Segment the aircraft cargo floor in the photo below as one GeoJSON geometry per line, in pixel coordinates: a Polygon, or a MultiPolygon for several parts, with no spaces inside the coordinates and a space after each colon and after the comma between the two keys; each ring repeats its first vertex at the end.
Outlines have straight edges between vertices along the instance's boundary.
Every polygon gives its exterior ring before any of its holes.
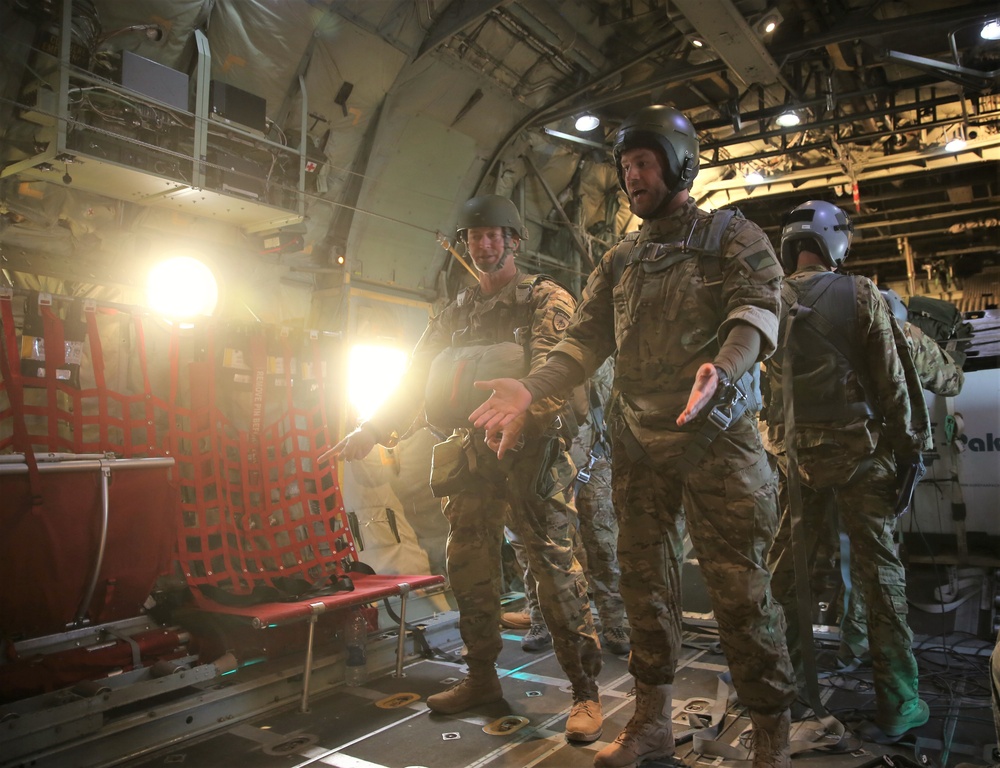
{"type": "MultiPolygon", "coordinates": [[[[594,755],[618,734],[633,712],[627,659],[606,653],[600,681],[605,720],[603,737],[591,745],[568,744],[562,732],[571,702],[567,684],[552,652],[528,653],[520,649],[521,632],[506,630],[499,665],[505,696],[501,701],[450,717],[429,712],[424,701],[465,674],[456,648],[441,649],[437,656],[406,665],[402,679],[386,673],[355,688],[340,686],[314,697],[307,714],[288,707],[238,723],[196,740],[182,742],[124,765],[196,768],[303,768],[307,766],[336,766],[340,768],[470,768],[487,765],[498,768],[582,768],[592,766],[594,755]]],[[[892,745],[879,745],[853,737],[844,752],[809,751],[795,756],[796,768],[857,768],[875,764],[898,768],[948,768],[963,763],[990,765],[994,735],[988,695],[988,655],[991,645],[966,634],[917,638],[918,656],[921,666],[921,692],[931,707],[931,720],[905,741],[892,745]]],[[[708,629],[686,634],[685,650],[674,687],[675,734],[691,730],[687,723],[708,717],[720,692],[719,675],[727,670],[713,633],[708,629]]],[[[867,675],[863,672],[831,678],[824,687],[827,707],[836,717],[852,722],[875,710],[867,675]]],[[[737,762],[693,753],[690,737],[678,745],[676,760],[643,763],[647,766],[741,765],[737,762]]],[[[739,747],[749,723],[741,706],[731,704],[717,741],[739,747]]],[[[817,728],[815,721],[793,725],[793,738],[806,738],[817,728]]],[[[829,660],[820,652],[820,667],[829,660]]]]}

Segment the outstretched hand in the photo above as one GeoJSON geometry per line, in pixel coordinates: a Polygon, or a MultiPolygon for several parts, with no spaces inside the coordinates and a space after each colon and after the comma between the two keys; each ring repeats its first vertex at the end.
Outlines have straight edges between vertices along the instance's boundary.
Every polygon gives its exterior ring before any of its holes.
{"type": "Polygon", "coordinates": [[[502,378],[490,380],[473,382],[475,387],[482,390],[492,390],[491,396],[470,415],[469,419],[476,428],[497,431],[508,424],[517,416],[526,413],[532,402],[532,396],[524,385],[517,379],[502,378]]]}
{"type": "Polygon", "coordinates": [[[498,458],[502,459],[507,450],[516,445],[525,424],[527,411],[532,401],[532,395],[518,379],[502,378],[484,381],[475,381],[474,386],[479,389],[492,391],[491,396],[469,416],[475,427],[486,430],[486,443],[497,452],[498,458]]]}
{"type": "Polygon", "coordinates": [[[717,390],[719,382],[718,374],[714,365],[709,362],[699,367],[689,397],[686,407],[676,420],[677,426],[682,426],[694,419],[711,399],[717,390]]]}
{"type": "Polygon", "coordinates": [[[333,458],[338,458],[349,461],[353,461],[363,459],[369,454],[376,444],[376,438],[371,429],[366,429],[362,426],[351,432],[334,446],[319,456],[317,462],[323,462],[333,458]]]}

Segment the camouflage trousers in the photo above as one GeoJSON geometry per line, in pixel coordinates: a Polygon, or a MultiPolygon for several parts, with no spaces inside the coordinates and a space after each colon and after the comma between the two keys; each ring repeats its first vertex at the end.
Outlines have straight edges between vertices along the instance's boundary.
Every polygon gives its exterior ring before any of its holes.
{"type": "MultiPolygon", "coordinates": [[[[866,607],[867,631],[872,657],[874,687],[880,721],[898,720],[905,707],[918,696],[917,664],[911,649],[913,636],[908,624],[905,573],[895,549],[895,466],[890,452],[883,442],[876,447],[870,468],[851,483],[818,490],[802,485],[803,518],[809,562],[826,535],[826,527],[815,515],[827,506],[827,497],[834,494],[840,514],[840,522],[850,541],[852,582],[866,607]]],[[[802,672],[796,587],[791,540],[791,522],[783,473],[781,487],[781,496],[784,511],[769,561],[773,574],[772,586],[776,597],[784,606],[788,627],[788,642],[792,660],[800,679],[802,672]]],[[[825,456],[835,445],[799,449],[799,461],[804,464],[829,464],[841,459],[825,456]]],[[[852,476],[850,468],[841,477],[852,476]]]]}
{"type": "Polygon", "coordinates": [[[642,683],[657,685],[672,683],[681,647],[682,600],[680,580],[686,522],[718,624],[720,638],[740,701],[753,711],[771,715],[787,708],[796,696],[793,674],[785,642],[785,626],[780,606],[771,598],[770,575],[764,562],[777,522],[777,484],[753,420],[745,416],[714,440],[697,468],[682,476],[670,464],[658,465],[654,460],[630,461],[627,447],[617,441],[613,448],[613,501],[620,525],[618,555],[621,568],[621,589],[631,628],[630,672],[642,683]]]}
{"type": "Polygon", "coordinates": [[[859,581],[862,577],[854,561],[855,553],[851,552],[850,574],[851,588],[846,609],[840,623],[840,645],[839,658],[846,663],[850,663],[854,658],[862,659],[869,654],[870,648],[867,625],[867,606],[864,599],[862,590],[858,587],[859,581]]]}
{"type": "Polygon", "coordinates": [[[460,631],[465,647],[465,660],[471,669],[493,667],[503,645],[499,626],[501,607],[501,547],[506,523],[523,543],[529,567],[536,580],[540,609],[552,635],[555,654],[569,681],[583,692],[596,694],[596,678],[603,662],[587,594],[587,583],[573,551],[572,512],[562,491],[544,499],[538,492],[538,478],[547,456],[543,440],[533,440],[520,450],[503,479],[491,480],[484,478],[475,487],[449,497],[443,508],[450,525],[447,549],[449,582],[458,605],[460,631]]]}
{"type": "MultiPolygon", "coordinates": [[[[580,484],[574,497],[576,516],[571,521],[576,527],[575,553],[583,568],[603,630],[625,626],[625,607],[620,592],[620,570],[617,555],[618,525],[611,499],[611,464],[605,459],[599,459],[592,468],[590,482],[580,484]]],[[[538,604],[536,584],[525,559],[523,544],[515,537],[509,539],[524,573],[524,583],[527,609],[530,615],[532,624],[542,624],[544,620],[538,604]]]]}

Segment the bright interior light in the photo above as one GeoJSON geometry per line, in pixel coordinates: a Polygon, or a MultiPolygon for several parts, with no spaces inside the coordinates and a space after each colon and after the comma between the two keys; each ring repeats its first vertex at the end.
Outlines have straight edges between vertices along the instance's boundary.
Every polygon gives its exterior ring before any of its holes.
{"type": "Polygon", "coordinates": [[[176,257],[158,263],[150,270],[147,280],[147,303],[154,312],[173,318],[190,318],[201,315],[210,315],[214,312],[218,299],[218,284],[212,272],[205,264],[192,257],[176,257]]]}
{"type": "Polygon", "coordinates": [[[1000,20],[991,20],[982,27],[980,35],[983,39],[990,40],[996,40],[1000,39],[1000,20]]]}
{"type": "Polygon", "coordinates": [[[350,349],[348,367],[348,400],[357,413],[358,418],[362,420],[370,418],[397,386],[407,364],[407,352],[400,348],[387,345],[358,344],[350,349]]]}
{"type": "Polygon", "coordinates": [[[694,47],[699,48],[703,47],[704,43],[700,40],[696,38],[691,38],[691,42],[694,47]]]}
{"type": "Polygon", "coordinates": [[[773,8],[760,19],[756,23],[755,27],[759,35],[769,35],[774,32],[777,27],[783,21],[783,17],[778,9],[773,8]]]}
{"type": "Polygon", "coordinates": [[[600,121],[597,116],[590,114],[585,114],[576,119],[575,126],[576,130],[582,132],[588,132],[595,129],[600,125],[600,121]]]}
{"type": "Polygon", "coordinates": [[[752,171],[748,173],[744,177],[746,185],[756,185],[762,183],[764,179],[763,175],[757,171],[752,171]]]}
{"type": "Polygon", "coordinates": [[[946,151],[951,152],[957,152],[963,150],[966,146],[966,140],[960,136],[958,136],[948,141],[945,147],[946,151]]]}
{"type": "Polygon", "coordinates": [[[775,121],[778,126],[783,127],[792,127],[798,125],[801,121],[800,117],[795,111],[788,111],[778,115],[775,121]]]}

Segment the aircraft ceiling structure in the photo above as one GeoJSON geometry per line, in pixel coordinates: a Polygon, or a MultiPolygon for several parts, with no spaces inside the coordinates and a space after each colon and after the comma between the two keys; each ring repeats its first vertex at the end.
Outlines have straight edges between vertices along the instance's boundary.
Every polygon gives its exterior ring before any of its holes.
{"type": "MultiPolygon", "coordinates": [[[[0,91],[2,217],[0,238],[8,284],[33,285],[40,274],[83,285],[136,286],[138,263],[167,240],[208,241],[224,282],[240,284],[240,299],[228,311],[267,320],[336,325],[338,292],[345,282],[429,301],[445,297],[471,278],[440,242],[451,237],[460,203],[475,193],[509,194],[525,215],[529,233],[525,263],[579,288],[592,264],[631,222],[608,152],[617,126],[634,110],[653,103],[671,104],[689,115],[701,138],[701,170],[693,194],[706,208],[736,204],[777,242],[781,217],[797,203],[816,196],[831,200],[853,213],[857,231],[851,265],[890,284],[925,279],[942,288],[1000,262],[997,212],[1000,148],[999,41],[980,37],[984,24],[1000,14],[994,2],[941,0],[450,0],[71,0],[76,65],[113,80],[127,51],[189,76],[193,95],[200,61],[212,79],[266,100],[266,123],[251,137],[210,120],[204,186],[177,173],[168,192],[150,195],[101,178],[87,186],[86,153],[36,163],[62,125],[71,137],[83,120],[101,119],[101,130],[133,144],[134,153],[110,160],[163,176],[163,168],[143,152],[170,140],[174,128],[197,124],[197,108],[153,111],[91,85],[70,87],[68,114],[50,114],[29,96],[46,76],[37,65],[38,48],[58,35],[61,1],[0,0],[4,44],[0,91]],[[213,170],[258,182],[226,184],[215,207],[196,208],[189,193],[211,186],[213,170]],[[224,210],[228,198],[260,206],[242,219],[224,210]],[[594,130],[578,131],[573,123],[586,112],[601,119],[594,130]],[[793,110],[800,123],[782,128],[775,120],[793,110]],[[963,138],[965,149],[949,152],[946,142],[963,138]]],[[[181,155],[191,149],[180,139],[165,150],[181,155]]]]}
{"type": "MultiPolygon", "coordinates": [[[[851,267],[886,281],[902,281],[916,268],[923,277],[975,272],[995,260],[1000,240],[995,216],[998,200],[998,70],[1000,43],[979,36],[984,24],[1000,13],[994,3],[848,1],[835,3],[788,0],[748,2],[681,0],[670,2],[642,1],[560,5],[559,11],[575,32],[549,60],[566,74],[538,78],[543,58],[526,67],[513,88],[533,109],[504,139],[512,143],[519,133],[538,131],[558,140],[591,146],[605,158],[618,124],[635,110],[651,103],[666,103],[683,110],[693,121],[701,139],[701,169],[693,192],[707,208],[735,204],[764,227],[777,245],[783,214],[809,197],[828,198],[853,213],[857,230],[851,267]],[[602,127],[582,135],[572,127],[576,117],[585,113],[600,117],[602,127]],[[793,112],[799,124],[783,128],[778,116],[793,112]],[[961,153],[944,149],[953,138],[966,141],[961,153]],[[535,84],[550,83],[536,105],[535,84]],[[571,10],[592,16],[568,17],[571,10]]],[[[493,25],[507,29],[527,20],[539,4],[529,2],[493,7],[440,44],[509,80],[510,74],[490,65],[478,42],[493,25]]],[[[489,159],[484,182],[504,159],[504,142],[489,159]]]]}

